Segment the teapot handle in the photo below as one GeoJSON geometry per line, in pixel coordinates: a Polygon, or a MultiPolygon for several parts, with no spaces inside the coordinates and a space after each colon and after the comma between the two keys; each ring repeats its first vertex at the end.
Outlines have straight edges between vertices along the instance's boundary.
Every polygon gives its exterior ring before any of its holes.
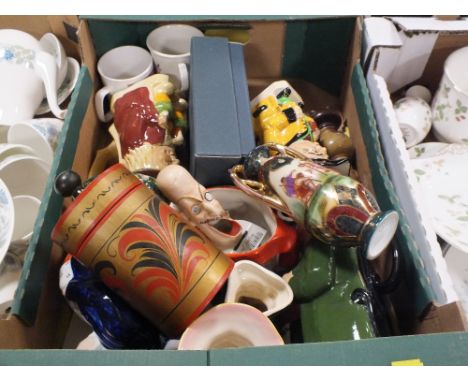
{"type": "Polygon", "coordinates": [[[56,88],[57,80],[57,72],[56,63],[54,57],[48,53],[41,51],[37,51],[35,59],[35,70],[38,75],[41,79],[44,85],[46,92],[47,100],[50,108],[52,112],[57,118],[62,119],[65,117],[67,110],[63,110],[59,107],[57,99],[57,86],[56,88]]]}
{"type": "Polygon", "coordinates": [[[273,208],[283,212],[289,216],[292,215],[289,209],[285,203],[279,198],[275,195],[268,191],[266,186],[263,183],[256,181],[244,178],[238,175],[243,173],[243,165],[236,165],[229,170],[230,176],[233,182],[237,187],[248,195],[260,200],[264,202],[273,208]]]}

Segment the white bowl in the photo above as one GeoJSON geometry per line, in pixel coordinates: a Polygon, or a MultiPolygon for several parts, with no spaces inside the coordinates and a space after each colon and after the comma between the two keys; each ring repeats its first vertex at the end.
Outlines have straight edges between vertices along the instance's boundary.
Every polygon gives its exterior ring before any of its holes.
{"type": "Polygon", "coordinates": [[[2,180],[1,174],[0,176],[0,263],[1,263],[9,247],[13,233],[14,227],[14,207],[12,198],[9,190],[6,185],[2,180]]]}
{"type": "Polygon", "coordinates": [[[59,134],[63,126],[63,121],[55,118],[38,118],[14,124],[9,129],[7,136],[8,142],[12,144],[21,144],[30,147],[36,155],[48,163],[52,163],[54,156],[54,152],[56,147],[59,134]]]}
{"type": "Polygon", "coordinates": [[[17,195],[12,198],[14,206],[15,220],[14,229],[12,237],[12,241],[24,241],[29,240],[32,235],[34,225],[41,203],[40,199],[29,195],[17,195]]]}
{"type": "Polygon", "coordinates": [[[34,155],[34,151],[29,146],[21,144],[1,143],[0,144],[0,162],[7,158],[8,156],[21,154],[30,155],[34,155]]]}
{"type": "Polygon", "coordinates": [[[5,182],[12,196],[21,195],[30,195],[35,197],[41,199],[44,192],[50,170],[50,165],[41,159],[37,157],[26,155],[13,155],[0,162],[0,178],[5,182]]]}

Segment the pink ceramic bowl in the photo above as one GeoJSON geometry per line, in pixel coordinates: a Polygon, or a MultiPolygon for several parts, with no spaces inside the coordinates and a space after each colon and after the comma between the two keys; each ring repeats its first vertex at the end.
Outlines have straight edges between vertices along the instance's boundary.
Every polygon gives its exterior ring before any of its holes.
{"type": "Polygon", "coordinates": [[[178,350],[203,350],[221,348],[235,348],[259,346],[269,346],[284,345],[284,341],[277,331],[275,327],[269,319],[257,309],[249,305],[237,303],[225,303],[216,306],[205,313],[197,319],[186,329],[181,338],[179,343],[178,350]]]}

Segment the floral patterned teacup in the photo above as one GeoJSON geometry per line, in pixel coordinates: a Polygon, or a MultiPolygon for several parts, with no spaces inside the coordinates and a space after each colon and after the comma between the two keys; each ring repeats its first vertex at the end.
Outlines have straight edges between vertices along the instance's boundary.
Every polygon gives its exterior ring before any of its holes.
{"type": "Polygon", "coordinates": [[[28,146],[42,159],[48,163],[51,164],[54,157],[54,151],[56,147],[59,134],[63,126],[63,121],[55,118],[41,118],[37,119],[33,119],[12,125],[9,129],[7,137],[9,143],[20,144],[28,146]]]}
{"type": "Polygon", "coordinates": [[[394,106],[395,113],[407,148],[411,147],[421,142],[427,135],[431,129],[432,117],[431,108],[423,99],[414,97],[406,97],[397,101],[394,106]]]}
{"type": "Polygon", "coordinates": [[[468,47],[465,47],[452,53],[445,62],[444,69],[444,73],[438,90],[434,98],[432,106],[433,115],[434,133],[437,138],[441,141],[451,143],[468,143],[468,77],[465,70],[468,66],[468,47]]]}

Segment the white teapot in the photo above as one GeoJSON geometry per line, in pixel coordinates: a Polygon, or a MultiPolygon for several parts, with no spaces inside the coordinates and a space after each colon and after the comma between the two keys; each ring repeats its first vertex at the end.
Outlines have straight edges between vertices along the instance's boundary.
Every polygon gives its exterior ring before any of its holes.
{"type": "Polygon", "coordinates": [[[11,125],[15,123],[33,118],[35,112],[44,97],[44,90],[51,111],[57,118],[64,119],[67,110],[61,110],[57,101],[57,67],[56,58],[42,47],[39,41],[32,36],[22,31],[10,29],[0,29],[0,125],[11,125]]]}

